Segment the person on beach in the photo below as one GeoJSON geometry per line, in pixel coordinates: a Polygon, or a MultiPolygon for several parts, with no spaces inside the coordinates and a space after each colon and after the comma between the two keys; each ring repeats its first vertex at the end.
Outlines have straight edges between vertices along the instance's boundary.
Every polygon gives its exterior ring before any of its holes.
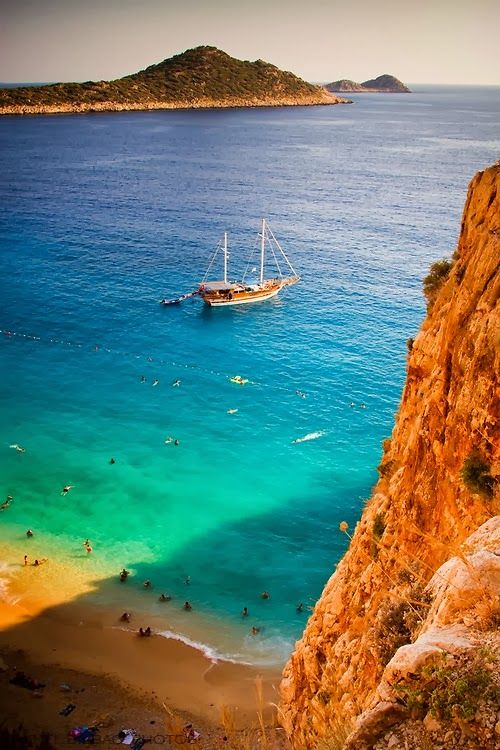
{"type": "Polygon", "coordinates": [[[187,611],[193,610],[192,609],[192,605],[188,602],[190,601],[186,601],[183,606],[183,609],[187,611]]]}
{"type": "Polygon", "coordinates": [[[37,559],[34,560],[33,566],[39,566],[43,564],[47,561],[47,558],[43,558],[39,560],[37,559]]]}
{"type": "Polygon", "coordinates": [[[242,611],[242,617],[244,618],[248,616],[248,608],[246,607],[244,607],[242,611]]]}
{"type": "Polygon", "coordinates": [[[29,528],[26,532],[26,536],[29,538],[33,537],[33,531],[30,529],[29,528]]]}
{"type": "Polygon", "coordinates": [[[26,555],[24,555],[24,566],[27,566],[28,564],[28,556],[26,555]]]}
{"type": "Polygon", "coordinates": [[[120,620],[120,621],[125,622],[130,622],[130,618],[131,616],[129,612],[125,612],[121,615],[120,620]]]}

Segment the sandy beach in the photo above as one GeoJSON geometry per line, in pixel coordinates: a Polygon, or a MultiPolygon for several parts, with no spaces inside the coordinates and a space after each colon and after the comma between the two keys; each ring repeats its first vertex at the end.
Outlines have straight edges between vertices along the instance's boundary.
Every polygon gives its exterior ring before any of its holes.
{"type": "Polygon", "coordinates": [[[43,576],[39,576],[40,588],[32,582],[33,595],[27,596],[27,582],[43,570],[26,570],[27,576],[13,574],[8,589],[9,596],[0,603],[0,644],[2,696],[1,720],[10,728],[22,723],[30,733],[37,734],[43,730],[57,738],[57,748],[69,742],[68,731],[78,725],[99,726],[99,744],[116,743],[120,729],[133,728],[138,736],[157,737],[155,744],[168,744],[168,735],[177,735],[176,743],[187,742],[184,725],[190,722],[202,736],[196,741],[199,747],[238,746],[240,730],[258,726],[258,710],[262,710],[266,726],[275,724],[275,704],[278,698],[279,670],[263,669],[222,661],[213,662],[200,651],[181,642],[153,634],[149,639],[137,636],[138,623],[132,622],[121,629],[117,612],[87,606],[84,595],[66,602],[62,601],[64,587],[55,590],[43,584],[43,576]],[[46,686],[39,690],[30,690],[9,682],[19,670],[46,686]],[[67,717],[59,713],[69,704],[76,706],[67,717]],[[46,598],[52,589],[53,600],[46,598]]]}

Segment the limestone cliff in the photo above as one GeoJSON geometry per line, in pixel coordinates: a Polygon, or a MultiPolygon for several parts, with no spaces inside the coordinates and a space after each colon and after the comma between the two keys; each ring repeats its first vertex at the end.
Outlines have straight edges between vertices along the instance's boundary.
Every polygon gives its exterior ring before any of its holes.
{"type": "MultiPolygon", "coordinates": [[[[430,285],[428,315],[414,341],[409,342],[407,379],[391,439],[385,440],[379,480],[352,537],[349,549],[327,584],[285,669],[281,687],[283,722],[294,748],[385,748],[381,738],[389,725],[411,718],[408,713],[408,681],[422,684],[422,666],[438,652],[446,655],[462,647],[461,658],[470,644],[482,640],[499,649],[494,631],[499,621],[498,593],[500,589],[498,526],[491,519],[499,511],[497,485],[499,471],[497,417],[499,413],[498,386],[500,215],[500,162],[473,177],[467,196],[458,247],[438,282],[430,285]],[[474,577],[477,585],[469,589],[462,579],[451,579],[457,565],[473,571],[475,555],[484,555],[488,549],[487,569],[474,577]],[[445,616],[437,603],[442,579],[455,594],[445,616]],[[463,542],[483,524],[490,535],[480,532],[481,542],[463,542]],[[394,675],[402,682],[397,692],[394,675]]],[[[494,747],[491,726],[477,746],[494,747]]],[[[428,747],[421,741],[409,742],[408,747],[428,747]]],[[[422,698],[422,711],[429,707],[422,698]]]]}

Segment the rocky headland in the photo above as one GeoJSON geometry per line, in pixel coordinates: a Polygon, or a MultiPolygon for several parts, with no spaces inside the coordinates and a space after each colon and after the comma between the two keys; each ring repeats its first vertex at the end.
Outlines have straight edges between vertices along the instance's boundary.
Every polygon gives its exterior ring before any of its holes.
{"type": "Polygon", "coordinates": [[[398,79],[391,75],[385,74],[373,79],[370,79],[361,83],[358,83],[348,79],[342,79],[326,84],[325,89],[330,92],[351,93],[411,93],[410,89],[398,79]]]}
{"type": "Polygon", "coordinates": [[[500,162],[476,175],[469,186],[458,245],[451,259],[435,262],[423,284],[429,312],[417,336],[408,341],[407,379],[392,435],[384,441],[378,482],[354,531],[342,523],[339,532],[350,535],[350,547],[326,586],[285,669],[281,686],[281,717],[294,750],[402,750],[406,749],[493,750],[499,747],[500,653],[500,558],[498,390],[499,350],[500,162]]]}
{"type": "Polygon", "coordinates": [[[251,62],[239,60],[214,47],[200,46],[170,58],[137,73],[112,81],[76,83],[58,83],[44,86],[0,89],[0,114],[7,115],[147,110],[280,106],[329,105],[349,102],[349,100],[333,95],[322,87],[305,82],[291,72],[287,72],[261,60],[251,62]]]}

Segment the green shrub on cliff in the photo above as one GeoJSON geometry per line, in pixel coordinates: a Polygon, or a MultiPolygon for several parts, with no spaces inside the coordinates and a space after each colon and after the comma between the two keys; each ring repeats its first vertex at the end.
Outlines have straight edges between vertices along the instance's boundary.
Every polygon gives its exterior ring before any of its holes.
{"type": "Polygon", "coordinates": [[[434,262],[429,269],[429,274],[423,279],[423,290],[429,307],[431,307],[434,302],[439,291],[450,272],[453,265],[453,261],[445,259],[434,262]]]}
{"type": "Polygon", "coordinates": [[[471,492],[479,494],[489,499],[492,498],[493,494],[495,481],[490,472],[490,466],[477,450],[473,450],[468,456],[463,465],[460,475],[465,485],[471,492]]]}

